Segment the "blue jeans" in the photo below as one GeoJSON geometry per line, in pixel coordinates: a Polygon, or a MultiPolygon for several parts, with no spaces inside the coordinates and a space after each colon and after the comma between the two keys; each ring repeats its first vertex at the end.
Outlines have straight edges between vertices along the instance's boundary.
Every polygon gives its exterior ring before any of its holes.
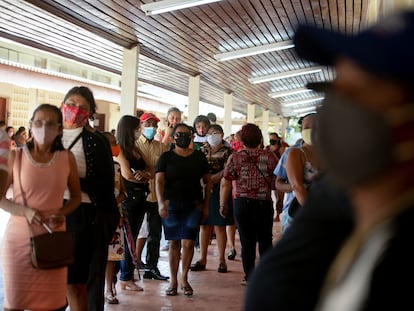
{"type": "Polygon", "coordinates": [[[248,279],[255,266],[256,252],[256,243],[258,241],[260,258],[269,249],[272,247],[272,237],[273,217],[274,211],[272,201],[261,200],[242,198],[236,198],[235,201],[234,213],[239,233],[242,250],[241,254],[246,280],[248,279]]]}

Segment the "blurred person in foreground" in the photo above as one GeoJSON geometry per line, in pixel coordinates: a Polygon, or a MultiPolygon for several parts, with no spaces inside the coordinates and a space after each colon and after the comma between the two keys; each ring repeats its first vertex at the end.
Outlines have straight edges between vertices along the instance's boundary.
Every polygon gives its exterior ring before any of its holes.
{"type": "MultiPolygon", "coordinates": [[[[296,302],[305,299],[308,303],[306,307],[299,310],[410,310],[414,308],[410,283],[414,276],[413,253],[406,250],[414,240],[414,153],[414,109],[413,102],[414,64],[411,53],[414,43],[414,11],[407,11],[384,18],[381,22],[353,37],[309,26],[299,26],[294,39],[298,54],[307,60],[336,67],[336,76],[333,86],[318,114],[315,137],[321,162],[327,172],[327,180],[343,189],[349,198],[354,216],[354,226],[350,234],[342,233],[346,239],[343,244],[339,238],[336,243],[326,244],[323,239],[330,238],[338,232],[336,227],[330,226],[331,232],[314,221],[313,231],[306,238],[314,237],[314,245],[324,243],[326,247],[305,257],[298,244],[291,244],[281,249],[282,241],[311,222],[310,215],[300,223],[299,219],[312,211],[316,215],[318,206],[311,203],[311,196],[286,234],[271,253],[280,253],[269,261],[264,262],[246,296],[246,310],[255,310],[254,302],[259,301],[267,307],[280,310],[295,309],[295,305],[288,305],[278,291],[294,291],[296,302]],[[285,280],[317,278],[317,282],[306,288],[299,288],[280,280],[280,263],[287,260],[288,255],[295,256],[296,261],[285,265],[292,272],[287,275],[285,270],[285,280]],[[303,276],[298,275],[298,269],[310,261],[319,269],[309,269],[303,276]],[[277,298],[258,292],[264,288],[277,298]],[[328,269],[321,269],[321,260],[326,264],[328,269]],[[271,268],[273,261],[279,266],[271,268]],[[281,286],[275,288],[275,283],[281,286]]],[[[341,224],[340,214],[331,214],[332,221],[341,224]]],[[[318,216],[320,220],[327,215],[319,212],[318,216]]],[[[333,210],[338,206],[330,205],[333,210]]]]}

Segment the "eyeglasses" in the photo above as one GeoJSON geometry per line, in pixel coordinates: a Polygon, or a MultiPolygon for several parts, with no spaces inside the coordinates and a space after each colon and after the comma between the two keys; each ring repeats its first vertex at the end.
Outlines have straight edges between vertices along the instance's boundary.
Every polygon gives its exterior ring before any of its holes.
{"type": "Polygon", "coordinates": [[[55,121],[39,120],[35,120],[30,122],[30,125],[35,128],[40,128],[44,126],[50,128],[56,128],[61,125],[59,123],[55,121]]]}

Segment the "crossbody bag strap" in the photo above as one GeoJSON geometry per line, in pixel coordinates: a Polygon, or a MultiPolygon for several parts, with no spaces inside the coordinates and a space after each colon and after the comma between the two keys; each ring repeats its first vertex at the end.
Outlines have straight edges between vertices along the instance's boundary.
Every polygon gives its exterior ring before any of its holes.
{"type": "Polygon", "coordinates": [[[24,190],[23,189],[21,179],[21,175],[22,157],[23,150],[22,148],[19,152],[17,159],[18,175],[20,189],[24,205],[27,206],[27,202],[24,190]]]}
{"type": "Polygon", "coordinates": [[[71,149],[81,137],[82,135],[83,129],[78,135],[72,142],[67,149],[70,150],[71,150],[71,149]]]}
{"type": "MultiPolygon", "coordinates": [[[[17,158],[18,172],[19,178],[18,176],[20,189],[23,201],[23,203],[27,208],[27,202],[25,193],[22,186],[21,177],[22,158],[23,154],[23,149],[21,149],[17,158]]],[[[42,225],[51,235],[52,231],[46,224],[42,222],[42,225]]],[[[32,235],[30,236],[34,236],[30,222],[26,219],[28,224],[30,234],[32,235]]]]}

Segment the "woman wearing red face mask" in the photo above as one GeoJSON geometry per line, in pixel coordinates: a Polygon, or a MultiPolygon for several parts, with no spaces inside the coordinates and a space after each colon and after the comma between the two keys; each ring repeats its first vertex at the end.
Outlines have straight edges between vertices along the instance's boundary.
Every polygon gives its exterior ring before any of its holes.
{"type": "Polygon", "coordinates": [[[114,192],[114,170],[111,149],[105,135],[89,126],[88,121],[96,111],[96,105],[93,94],[89,88],[81,86],[72,88],[66,95],[61,108],[63,117],[63,145],[72,151],[76,159],[80,179],[82,200],[78,209],[67,217],[68,230],[73,232],[75,244],[75,263],[68,267],[68,302],[72,311],[82,310],[103,310],[104,303],[105,270],[108,251],[108,245],[119,221],[119,214],[114,192]]]}
{"type": "MultiPolygon", "coordinates": [[[[64,149],[61,139],[62,131],[62,117],[59,109],[55,105],[43,104],[36,108],[30,122],[30,129],[33,137],[24,147],[17,149],[10,153],[9,164],[9,180],[13,188],[13,202],[3,198],[0,204],[2,208],[11,213],[10,219],[4,235],[3,246],[1,252],[4,277],[5,297],[4,310],[64,310],[66,303],[66,285],[67,271],[66,267],[45,270],[33,268],[30,259],[30,236],[46,233],[47,226],[54,231],[65,231],[65,217],[77,208],[80,202],[80,186],[75,159],[72,153],[64,149]],[[68,199],[62,206],[62,197],[66,188],[68,188],[68,199]]],[[[6,190],[10,184],[6,184],[6,190]]]]}

